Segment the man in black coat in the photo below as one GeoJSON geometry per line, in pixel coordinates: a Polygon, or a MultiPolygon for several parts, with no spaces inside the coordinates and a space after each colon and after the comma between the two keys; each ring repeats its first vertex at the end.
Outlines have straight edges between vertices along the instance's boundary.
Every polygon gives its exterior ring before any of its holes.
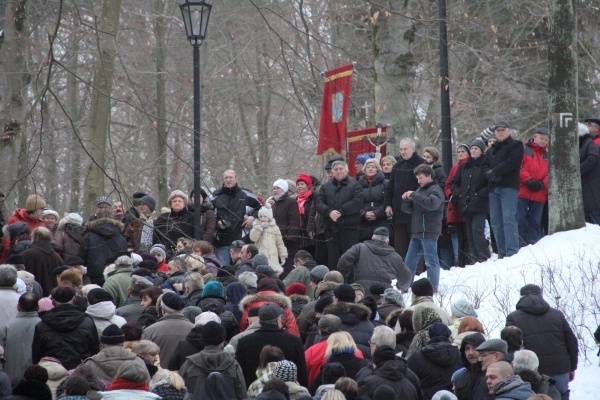
{"type": "Polygon", "coordinates": [[[486,152],[483,162],[483,169],[488,180],[489,190],[490,221],[497,245],[499,259],[511,256],[517,253],[520,247],[517,218],[516,214],[520,181],[520,170],[524,151],[522,142],[511,138],[511,130],[506,122],[501,121],[494,124],[494,130],[497,141],[486,152]]]}
{"type": "Polygon", "coordinates": [[[51,233],[46,227],[38,227],[33,230],[32,235],[33,240],[30,248],[21,253],[26,271],[32,273],[35,277],[36,281],[39,282],[43,290],[44,296],[48,296],[56,283],[52,273],[53,270],[63,265],[63,261],[59,255],[55,252],[51,244],[51,233]]]}
{"type": "Polygon", "coordinates": [[[260,307],[259,312],[259,322],[261,327],[255,332],[240,339],[238,342],[236,350],[236,358],[242,369],[247,386],[249,386],[256,378],[256,371],[259,364],[259,357],[262,350],[265,345],[277,346],[283,351],[285,359],[294,362],[297,367],[297,380],[301,386],[307,387],[308,383],[306,365],[302,343],[298,337],[288,333],[282,329],[282,318],[283,310],[273,303],[268,303],[260,307]]]}
{"type": "Polygon", "coordinates": [[[485,338],[482,334],[477,332],[464,337],[461,343],[460,350],[462,360],[464,368],[460,372],[456,374],[454,382],[454,392],[459,400],[472,400],[483,399],[488,393],[485,374],[479,361],[479,356],[476,350],[478,346],[485,342],[485,338]]]}
{"type": "Polygon", "coordinates": [[[520,328],[523,333],[524,347],[536,353],[539,359],[539,373],[547,375],[556,382],[556,387],[561,394],[563,400],[569,397],[568,383],[574,379],[578,361],[578,341],[562,312],[549,306],[542,296],[542,290],[538,285],[528,284],[520,289],[521,298],[516,306],[516,310],[507,316],[506,326],[514,325],[520,328]]]}
{"type": "Polygon", "coordinates": [[[320,187],[316,205],[317,212],[325,219],[325,233],[328,255],[328,266],[330,270],[335,269],[342,254],[359,241],[360,214],[363,204],[363,193],[362,188],[355,179],[348,176],[348,165],[342,161],[337,161],[332,164],[333,178],[320,187]]]}
{"type": "Polygon", "coordinates": [[[58,359],[67,370],[74,369],[85,359],[94,355],[99,352],[99,341],[97,329],[92,318],[81,311],[74,303],[75,291],[72,286],[62,285],[53,289],[51,293],[54,308],[41,316],[41,320],[35,327],[32,349],[32,361],[35,365],[44,357],[52,357],[58,359]]]}
{"type": "Polygon", "coordinates": [[[414,191],[419,187],[413,170],[420,165],[427,162],[416,153],[416,145],[413,139],[409,138],[404,138],[400,140],[399,146],[401,158],[393,167],[384,200],[385,207],[385,211],[388,217],[393,217],[394,235],[394,246],[397,253],[405,260],[412,235],[412,220],[411,215],[406,213],[401,210],[402,200],[402,195],[408,191],[414,191]]]}
{"type": "Polygon", "coordinates": [[[579,131],[579,152],[582,195],[586,223],[600,224],[600,150],[590,134],[586,133],[585,129],[579,131]]]}

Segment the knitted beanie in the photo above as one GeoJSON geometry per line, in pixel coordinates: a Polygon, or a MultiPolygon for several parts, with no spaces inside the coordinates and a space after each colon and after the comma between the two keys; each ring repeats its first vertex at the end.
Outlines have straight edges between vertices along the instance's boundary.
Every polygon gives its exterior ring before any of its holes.
{"type": "Polygon", "coordinates": [[[289,296],[294,295],[292,294],[305,295],[306,293],[306,285],[300,282],[295,282],[291,284],[286,288],[286,295],[289,296]]]}
{"type": "Polygon", "coordinates": [[[146,195],[139,199],[139,202],[148,205],[151,211],[154,211],[156,207],[156,200],[152,197],[148,195],[146,195]]]}
{"type": "Polygon", "coordinates": [[[451,332],[449,328],[444,324],[441,322],[436,322],[428,327],[428,331],[429,337],[430,339],[436,337],[443,337],[448,338],[451,336],[451,332]]]}
{"type": "Polygon", "coordinates": [[[297,369],[296,364],[292,362],[287,360],[281,360],[276,363],[273,375],[278,378],[286,382],[297,382],[297,369]]]}
{"type": "Polygon", "coordinates": [[[207,296],[224,298],[225,296],[223,287],[221,283],[217,281],[211,281],[206,283],[202,292],[202,297],[207,297],[207,296]]]}
{"type": "Polygon", "coordinates": [[[162,295],[162,303],[172,310],[178,311],[182,310],[185,306],[184,302],[179,295],[173,292],[167,292],[162,295]]]}
{"type": "Polygon", "coordinates": [[[433,296],[434,291],[432,284],[430,280],[426,278],[422,278],[414,282],[411,287],[412,293],[418,297],[427,296],[433,296]]]}
{"type": "Polygon", "coordinates": [[[219,345],[225,341],[225,329],[220,323],[213,321],[208,321],[202,328],[202,334],[201,332],[202,340],[204,345],[219,345]]]}
{"type": "Polygon", "coordinates": [[[273,187],[277,187],[281,189],[285,192],[288,192],[289,188],[288,182],[284,179],[279,179],[274,182],[273,187]]]}
{"type": "Polygon", "coordinates": [[[279,288],[275,279],[267,277],[263,277],[258,283],[257,290],[258,292],[267,290],[272,291],[279,292],[279,288]]]}
{"type": "Polygon", "coordinates": [[[312,188],[312,180],[309,175],[305,174],[299,174],[296,179],[296,183],[300,182],[300,181],[305,183],[309,188],[309,189],[312,188]]]}
{"type": "Polygon", "coordinates": [[[164,259],[166,259],[166,250],[163,244],[156,244],[150,249],[150,253],[152,254],[157,253],[164,259]]]}
{"type": "Polygon", "coordinates": [[[98,205],[103,203],[107,204],[111,206],[113,205],[113,200],[109,197],[105,196],[101,196],[95,199],[95,206],[99,206],[98,205]]]}
{"type": "Polygon", "coordinates": [[[344,283],[337,286],[334,290],[334,295],[340,302],[354,303],[356,296],[355,290],[348,284],[344,283]]]}
{"type": "Polygon", "coordinates": [[[116,324],[111,324],[105,328],[102,332],[100,339],[100,343],[104,344],[113,345],[121,344],[125,342],[125,337],[122,331],[116,324]]]}
{"type": "Polygon", "coordinates": [[[272,209],[269,203],[267,203],[263,206],[262,206],[258,212],[258,217],[265,216],[269,219],[269,221],[273,220],[273,214],[272,209]]]}
{"type": "Polygon", "coordinates": [[[329,268],[327,266],[323,265],[316,265],[311,271],[310,275],[310,279],[313,283],[317,284],[323,281],[324,276],[329,272],[329,268]]]}
{"type": "Polygon", "coordinates": [[[472,315],[473,311],[473,306],[468,300],[464,299],[460,299],[455,302],[451,304],[451,309],[452,313],[455,317],[460,318],[472,315]]]}

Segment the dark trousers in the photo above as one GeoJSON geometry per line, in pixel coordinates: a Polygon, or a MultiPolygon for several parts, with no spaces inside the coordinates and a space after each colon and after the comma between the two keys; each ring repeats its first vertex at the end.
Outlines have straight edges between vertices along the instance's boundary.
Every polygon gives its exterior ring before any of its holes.
{"type": "Polygon", "coordinates": [[[328,261],[327,243],[326,242],[324,232],[315,236],[315,249],[314,258],[315,262],[319,265],[326,265],[328,261]]]}
{"type": "Polygon", "coordinates": [[[488,242],[485,237],[485,230],[486,214],[481,214],[471,214],[465,215],[467,233],[469,250],[473,263],[485,261],[491,257],[489,246],[488,242]]]}
{"type": "Polygon", "coordinates": [[[327,267],[331,270],[337,270],[337,264],[342,254],[355,244],[359,243],[359,238],[360,234],[358,227],[353,229],[344,227],[340,232],[334,232],[328,228],[325,232],[326,242],[327,243],[328,261],[327,267]]]}
{"type": "Polygon", "coordinates": [[[394,235],[395,233],[394,242],[394,247],[396,252],[404,259],[406,259],[406,256],[412,236],[412,223],[394,223],[394,235]]]}

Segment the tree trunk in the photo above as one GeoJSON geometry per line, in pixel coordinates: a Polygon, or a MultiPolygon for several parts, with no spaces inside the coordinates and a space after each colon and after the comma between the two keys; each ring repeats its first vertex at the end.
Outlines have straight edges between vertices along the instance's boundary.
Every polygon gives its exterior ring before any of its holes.
{"type": "Polygon", "coordinates": [[[72,73],[67,75],[66,79],[67,85],[66,91],[67,95],[67,109],[72,129],[70,135],[72,139],[70,155],[70,174],[69,185],[70,187],[67,211],[76,211],[80,210],[81,158],[81,149],[79,145],[79,129],[81,120],[79,99],[78,82],[77,76],[78,74],[78,67],[77,56],[80,48],[79,43],[80,39],[77,34],[73,41],[70,49],[71,55],[70,60],[72,60],[69,66],[72,73]]]}
{"type": "Polygon", "coordinates": [[[0,48],[0,70],[3,76],[0,85],[2,96],[0,103],[0,127],[2,131],[0,135],[0,167],[2,171],[0,179],[0,190],[7,195],[6,203],[9,208],[14,204],[24,204],[27,194],[27,179],[26,168],[28,155],[26,142],[26,132],[25,119],[27,108],[27,91],[31,78],[27,63],[27,53],[29,49],[29,37],[28,2],[24,0],[6,0],[3,11],[5,24],[3,28],[4,32],[4,38],[0,48]]]}
{"type": "Polygon", "coordinates": [[[156,38],[156,66],[157,70],[156,93],[157,120],[156,125],[156,160],[158,160],[156,186],[158,204],[165,204],[169,195],[167,177],[167,126],[166,93],[165,95],[167,76],[166,65],[167,53],[166,30],[165,5],[163,0],[155,0],[154,7],[156,18],[155,17],[154,27],[156,38]]]}
{"type": "Polygon", "coordinates": [[[85,182],[84,195],[85,206],[88,214],[92,214],[95,198],[106,195],[105,182],[106,148],[110,125],[111,103],[110,99],[114,76],[114,61],[117,51],[117,35],[121,5],[121,0],[104,0],[101,19],[96,30],[99,54],[94,67],[93,89],[89,130],[89,142],[85,145],[91,158],[91,164],[88,169],[85,182]]]}
{"type": "Polygon", "coordinates": [[[550,35],[548,56],[549,62],[549,79],[548,83],[549,97],[550,142],[549,147],[550,160],[549,173],[549,233],[577,229],[585,225],[581,192],[581,182],[579,164],[577,126],[578,117],[577,100],[577,42],[575,8],[572,0],[549,0],[550,19],[550,35]]]}

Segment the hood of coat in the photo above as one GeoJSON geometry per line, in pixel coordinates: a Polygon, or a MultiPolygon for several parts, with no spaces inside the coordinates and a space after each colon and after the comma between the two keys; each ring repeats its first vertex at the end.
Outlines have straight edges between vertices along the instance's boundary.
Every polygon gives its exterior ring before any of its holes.
{"type": "Polygon", "coordinates": [[[480,369],[481,365],[480,361],[475,364],[470,364],[465,355],[465,349],[467,344],[475,346],[475,348],[482,344],[486,340],[482,333],[473,332],[463,338],[460,347],[461,359],[465,367],[469,368],[480,369]]]}
{"type": "Polygon", "coordinates": [[[278,304],[280,307],[289,308],[291,307],[291,302],[289,298],[284,295],[277,293],[273,291],[262,291],[255,294],[251,294],[244,297],[240,302],[239,308],[243,312],[247,306],[253,303],[263,303],[272,302],[278,304]]]}
{"type": "Polygon", "coordinates": [[[221,264],[217,257],[214,253],[210,253],[206,254],[203,254],[202,256],[205,261],[205,262],[209,261],[213,263],[217,268],[221,268],[221,264]]]}
{"type": "Polygon", "coordinates": [[[305,295],[296,294],[292,294],[294,295],[289,296],[292,303],[299,302],[303,302],[306,304],[312,300],[307,296],[305,295]]]}
{"type": "Polygon", "coordinates": [[[191,344],[195,347],[199,349],[204,347],[202,339],[202,330],[203,326],[199,326],[197,325],[192,328],[192,329],[188,334],[184,340],[188,341],[191,344]]]}
{"type": "Polygon", "coordinates": [[[86,230],[107,238],[111,238],[121,234],[123,227],[122,223],[111,218],[101,218],[91,221],[86,224],[86,230]]]}
{"type": "Polygon", "coordinates": [[[455,346],[448,342],[437,342],[435,343],[431,343],[427,345],[421,349],[422,353],[430,362],[443,368],[453,366],[451,365],[457,364],[460,357],[460,353],[459,349],[455,346]]]}
{"type": "Polygon", "coordinates": [[[312,260],[308,260],[310,261],[307,261],[303,264],[309,271],[313,271],[311,270],[318,265],[316,261],[312,260]]]}
{"type": "Polygon", "coordinates": [[[104,301],[92,305],[88,305],[86,310],[86,314],[94,318],[96,318],[108,320],[113,317],[115,313],[116,307],[111,301],[104,301]]]}
{"type": "Polygon", "coordinates": [[[186,357],[190,362],[205,372],[207,375],[215,371],[223,371],[230,367],[235,361],[234,355],[224,351],[215,346],[207,346],[204,350],[194,355],[186,357]]]}
{"type": "Polygon", "coordinates": [[[324,314],[332,314],[337,316],[341,318],[343,324],[350,325],[355,325],[362,321],[368,321],[370,316],[371,312],[367,307],[361,304],[351,303],[339,302],[335,304],[332,304],[325,308],[324,314]]]}
{"type": "Polygon", "coordinates": [[[392,381],[398,381],[404,378],[404,374],[398,364],[396,360],[389,360],[380,365],[377,365],[372,374],[392,381]]]}
{"type": "Polygon", "coordinates": [[[69,332],[77,328],[87,318],[86,314],[78,309],[78,307],[72,304],[61,304],[45,313],[41,317],[42,321],[52,328],[54,330],[60,332],[69,332]]]}
{"type": "Polygon", "coordinates": [[[500,398],[515,399],[515,400],[527,398],[533,394],[530,384],[528,382],[524,382],[518,375],[514,375],[508,377],[504,380],[496,384],[493,389],[496,398],[500,398]]]}
{"type": "Polygon", "coordinates": [[[211,311],[218,315],[222,314],[225,310],[225,306],[226,304],[224,299],[220,297],[206,296],[202,297],[198,305],[202,310],[204,312],[211,311]]]}
{"type": "Polygon", "coordinates": [[[365,240],[363,243],[367,246],[370,251],[375,255],[383,257],[388,256],[395,252],[395,248],[382,241],[378,240],[365,240]]]}
{"type": "Polygon", "coordinates": [[[529,382],[531,386],[532,390],[538,393],[538,391],[544,384],[547,380],[547,377],[538,373],[537,371],[529,370],[522,370],[517,373],[521,378],[525,382],[529,382]]]}
{"type": "Polygon", "coordinates": [[[45,357],[41,359],[38,365],[42,367],[47,370],[48,374],[48,380],[53,381],[61,380],[68,375],[68,371],[62,365],[59,360],[45,357]]]}
{"type": "Polygon", "coordinates": [[[126,349],[120,345],[113,346],[110,346],[103,349],[95,355],[85,360],[85,362],[92,363],[99,369],[105,372],[109,376],[115,376],[119,367],[120,367],[123,362],[128,361],[133,361],[137,359],[136,354],[126,349]]]}
{"type": "Polygon", "coordinates": [[[541,315],[546,313],[550,308],[549,304],[545,301],[541,295],[530,294],[523,297],[517,302],[516,309],[525,312],[529,314],[537,315],[541,315]]]}

